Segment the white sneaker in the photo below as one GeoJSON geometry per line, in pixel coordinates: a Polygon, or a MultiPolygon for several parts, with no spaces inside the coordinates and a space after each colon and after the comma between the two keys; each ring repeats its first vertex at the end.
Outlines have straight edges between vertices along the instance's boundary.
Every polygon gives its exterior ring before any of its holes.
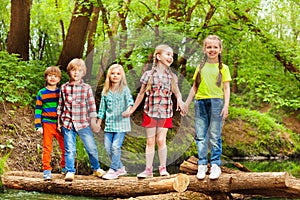
{"type": "Polygon", "coordinates": [[[117,179],[118,178],[118,174],[117,171],[114,170],[110,168],[106,174],[102,176],[103,179],[110,180],[117,179]]]}
{"type": "Polygon", "coordinates": [[[198,170],[197,175],[196,175],[198,179],[204,179],[207,171],[208,169],[207,170],[207,165],[198,165],[198,170]]]}
{"type": "Polygon", "coordinates": [[[123,176],[127,174],[127,172],[124,166],[120,168],[117,170],[118,177],[119,176],[123,176]]]}
{"type": "Polygon", "coordinates": [[[74,173],[70,172],[67,172],[66,176],[65,177],[65,181],[73,181],[74,179],[74,173]]]}
{"type": "Polygon", "coordinates": [[[221,169],[218,165],[214,164],[213,163],[210,171],[210,173],[209,178],[212,179],[218,179],[221,174],[221,169]]]}

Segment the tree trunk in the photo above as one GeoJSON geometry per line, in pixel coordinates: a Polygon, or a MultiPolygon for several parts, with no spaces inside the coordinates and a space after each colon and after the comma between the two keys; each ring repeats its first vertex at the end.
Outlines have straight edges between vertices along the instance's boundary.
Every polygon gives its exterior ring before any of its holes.
{"type": "Polygon", "coordinates": [[[86,59],[87,73],[84,80],[89,81],[91,78],[93,66],[94,52],[94,44],[95,40],[94,40],[97,27],[100,9],[100,7],[94,7],[93,10],[93,15],[91,22],[89,23],[88,30],[88,44],[87,48],[86,59]]]}
{"type": "Polygon", "coordinates": [[[69,62],[74,58],[82,58],[83,55],[84,45],[86,41],[86,37],[91,14],[93,9],[92,3],[88,0],[83,0],[85,1],[78,1],[76,2],[71,21],[66,38],[64,41],[61,54],[60,55],[57,65],[61,66],[63,70],[66,70],[66,68],[69,62]]]}
{"type": "Polygon", "coordinates": [[[13,54],[17,54],[24,60],[29,60],[29,51],[30,29],[30,16],[31,0],[11,0],[11,11],[10,30],[8,35],[7,46],[7,50],[10,54],[15,53],[13,54]]]}

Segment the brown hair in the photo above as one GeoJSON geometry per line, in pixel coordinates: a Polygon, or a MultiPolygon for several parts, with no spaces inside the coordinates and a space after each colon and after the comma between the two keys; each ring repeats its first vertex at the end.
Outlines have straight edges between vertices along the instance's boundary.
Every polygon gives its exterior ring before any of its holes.
{"type": "Polygon", "coordinates": [[[121,80],[117,89],[118,92],[122,92],[125,86],[127,86],[127,83],[124,69],[123,69],[122,65],[118,64],[114,64],[110,66],[107,73],[106,78],[103,89],[102,94],[107,95],[108,92],[112,84],[111,85],[110,76],[113,69],[120,68],[121,70],[121,80]]]}
{"type": "Polygon", "coordinates": [[[44,78],[45,78],[49,75],[55,75],[59,77],[61,79],[62,76],[61,71],[59,68],[60,67],[54,66],[51,66],[47,67],[44,73],[44,78]]]}
{"type": "Polygon", "coordinates": [[[67,67],[67,72],[70,76],[70,71],[78,69],[82,69],[83,71],[83,76],[86,75],[86,71],[87,71],[86,65],[83,59],[79,58],[75,58],[73,59],[69,62],[69,63],[67,67]]]}
{"type": "MultiPolygon", "coordinates": [[[[197,90],[201,82],[201,71],[204,66],[206,61],[207,61],[207,55],[205,54],[200,64],[199,70],[196,77],[195,82],[194,82],[196,87],[195,89],[197,90]]],[[[222,76],[222,75],[221,71],[223,66],[222,61],[222,55],[223,54],[219,53],[218,58],[219,64],[218,69],[219,67],[219,72],[217,78],[216,84],[219,88],[221,86],[222,76]]],[[[203,50],[206,46],[206,41],[209,40],[217,40],[219,41],[219,45],[222,50],[222,42],[220,38],[218,36],[214,35],[210,35],[204,40],[203,45],[203,50]]]]}
{"type": "MultiPolygon", "coordinates": [[[[173,53],[173,49],[170,46],[165,44],[161,44],[156,47],[153,56],[153,63],[152,68],[150,74],[149,81],[148,79],[147,85],[144,92],[145,92],[151,89],[151,86],[153,82],[153,75],[155,68],[156,70],[158,60],[157,58],[157,54],[161,54],[162,52],[167,50],[168,49],[172,50],[173,53]]],[[[172,77],[171,82],[171,92],[173,88],[176,88],[176,84],[175,79],[173,75],[173,73],[170,68],[168,70],[172,77]]]]}

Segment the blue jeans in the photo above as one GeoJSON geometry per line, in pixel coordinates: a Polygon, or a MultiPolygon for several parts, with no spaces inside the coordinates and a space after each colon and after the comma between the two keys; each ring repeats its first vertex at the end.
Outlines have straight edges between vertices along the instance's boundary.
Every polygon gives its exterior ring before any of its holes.
{"type": "Polygon", "coordinates": [[[78,134],[82,141],[84,145],[85,149],[88,154],[92,170],[94,171],[100,168],[100,166],[98,158],[98,151],[94,138],[93,134],[90,128],[91,127],[84,128],[77,131],[74,128],[74,127],[70,130],[64,127],[62,127],[62,132],[64,136],[65,154],[65,160],[66,164],[65,167],[68,173],[69,172],[75,173],[75,169],[74,165],[75,163],[76,149],[76,138],[77,134],[78,134]]]}
{"type": "Polygon", "coordinates": [[[121,149],[126,133],[127,132],[105,132],[104,137],[104,145],[107,152],[111,160],[111,163],[110,168],[116,170],[117,170],[124,166],[123,165],[121,161],[121,149]]]}
{"type": "Polygon", "coordinates": [[[219,166],[223,163],[221,162],[222,146],[222,140],[221,136],[222,128],[222,116],[220,116],[223,106],[223,99],[217,98],[210,99],[203,99],[194,101],[195,113],[195,118],[196,142],[198,150],[198,165],[208,165],[208,142],[211,149],[211,153],[210,164],[216,164],[219,166]]]}

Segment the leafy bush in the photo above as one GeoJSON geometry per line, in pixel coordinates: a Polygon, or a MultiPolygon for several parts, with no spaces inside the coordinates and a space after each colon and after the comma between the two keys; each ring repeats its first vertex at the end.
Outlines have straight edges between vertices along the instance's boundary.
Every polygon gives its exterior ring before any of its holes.
{"type": "MultiPolygon", "coordinates": [[[[36,95],[39,89],[43,87],[45,83],[44,76],[44,71],[46,67],[46,64],[40,61],[23,61],[19,59],[16,55],[11,55],[4,51],[0,51],[0,72],[1,76],[0,85],[0,102],[8,102],[13,103],[17,105],[24,106],[33,106],[35,103],[36,95]]],[[[63,80],[65,76],[66,76],[63,72],[63,80]]]]}

